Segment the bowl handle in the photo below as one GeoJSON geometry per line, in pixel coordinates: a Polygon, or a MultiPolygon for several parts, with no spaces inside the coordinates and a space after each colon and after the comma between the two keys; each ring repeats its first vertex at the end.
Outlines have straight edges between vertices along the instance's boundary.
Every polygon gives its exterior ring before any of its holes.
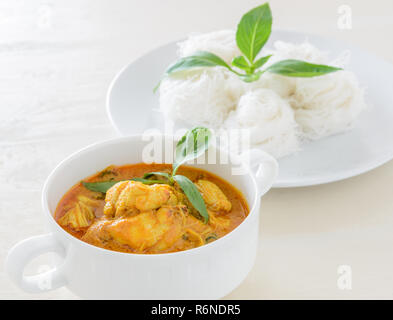
{"type": "Polygon", "coordinates": [[[55,267],[45,272],[31,276],[25,276],[23,273],[26,266],[32,259],[42,254],[50,252],[54,252],[65,258],[65,250],[62,245],[58,242],[52,234],[47,234],[29,238],[18,243],[11,249],[6,259],[5,266],[5,270],[10,277],[19,287],[27,292],[34,293],[38,293],[53,290],[63,286],[67,283],[62,272],[62,268],[55,267]]]}
{"type": "Polygon", "coordinates": [[[263,151],[259,149],[251,149],[246,151],[241,154],[242,160],[248,163],[251,170],[254,174],[258,187],[258,195],[261,196],[265,194],[272,186],[276,179],[278,175],[279,166],[275,158],[263,151]]]}

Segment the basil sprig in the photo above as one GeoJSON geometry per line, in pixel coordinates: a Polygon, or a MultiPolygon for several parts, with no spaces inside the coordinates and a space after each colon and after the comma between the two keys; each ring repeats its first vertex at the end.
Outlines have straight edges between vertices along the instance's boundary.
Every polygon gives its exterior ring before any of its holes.
{"type": "Polygon", "coordinates": [[[247,60],[249,66],[252,67],[254,63],[255,58],[267,41],[271,33],[272,19],[271,11],[268,3],[266,3],[253,9],[243,15],[238,25],[236,35],[236,44],[247,60]]]}
{"type": "Polygon", "coordinates": [[[173,175],[176,174],[178,167],[188,161],[193,160],[204,154],[207,149],[209,145],[209,141],[211,137],[211,131],[204,127],[196,127],[186,132],[186,133],[179,141],[176,146],[175,153],[175,160],[173,164],[173,175]]]}
{"type": "MultiPolygon", "coordinates": [[[[257,81],[264,72],[269,72],[285,76],[296,77],[313,77],[323,75],[343,69],[331,66],[308,63],[300,60],[282,60],[262,70],[261,68],[269,59],[271,55],[265,56],[257,59],[258,55],[269,38],[271,33],[272,21],[272,15],[270,7],[268,3],[264,3],[243,15],[237,27],[236,36],[236,43],[243,55],[238,56],[233,59],[230,67],[223,59],[212,53],[204,51],[199,51],[190,56],[181,58],[167,68],[163,77],[169,76],[177,72],[199,67],[223,67],[240,77],[243,81],[248,82],[257,81]],[[236,67],[241,73],[232,67],[236,67]]],[[[160,86],[160,82],[154,90],[155,91],[160,86]]]]}
{"type": "MultiPolygon", "coordinates": [[[[176,146],[175,155],[175,159],[172,166],[172,173],[162,172],[151,172],[147,173],[141,178],[133,178],[128,181],[138,181],[148,185],[160,183],[172,185],[176,182],[182,190],[194,208],[199,212],[205,223],[207,223],[209,219],[209,215],[204,201],[199,191],[193,182],[183,175],[175,175],[179,166],[187,162],[195,159],[204,154],[208,148],[211,137],[211,132],[209,129],[202,127],[196,127],[186,132],[186,133],[179,141],[176,146]],[[164,180],[155,180],[150,178],[155,176],[159,176],[164,178],[164,180]]],[[[112,186],[121,181],[104,181],[102,182],[82,182],[83,186],[92,191],[106,193],[112,186]]]]}

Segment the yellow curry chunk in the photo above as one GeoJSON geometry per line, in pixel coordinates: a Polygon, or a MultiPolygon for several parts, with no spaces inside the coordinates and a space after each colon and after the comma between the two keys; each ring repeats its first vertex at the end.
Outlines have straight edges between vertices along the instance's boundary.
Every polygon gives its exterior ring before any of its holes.
{"type": "Polygon", "coordinates": [[[63,216],[63,217],[58,220],[59,224],[63,226],[70,226],[75,229],[79,229],[87,227],[94,221],[95,215],[92,208],[84,203],[85,202],[79,201],[81,202],[76,203],[74,207],[68,210],[63,216]]]}
{"type": "Polygon", "coordinates": [[[219,229],[226,230],[230,228],[231,222],[227,217],[220,216],[216,216],[216,214],[214,211],[208,210],[209,214],[209,224],[213,227],[217,229],[219,229]]]}
{"type": "Polygon", "coordinates": [[[108,190],[105,200],[106,202],[104,209],[104,214],[109,217],[119,217],[127,214],[134,215],[140,212],[156,209],[163,205],[167,204],[176,205],[177,201],[173,188],[168,185],[160,184],[150,185],[146,185],[140,182],[134,181],[124,181],[118,183],[108,190]]]}
{"type": "Polygon", "coordinates": [[[214,211],[230,211],[232,207],[231,203],[219,187],[214,183],[207,180],[199,180],[195,183],[202,196],[208,208],[214,211]]]}
{"type": "Polygon", "coordinates": [[[155,247],[153,251],[165,250],[174,244],[182,235],[183,209],[179,206],[171,206],[167,207],[162,207],[156,212],[152,210],[141,213],[135,216],[125,217],[113,220],[102,220],[91,226],[82,239],[96,245],[103,241],[112,242],[112,246],[121,245],[126,245],[137,251],[141,251],[155,247]]]}
{"type": "Polygon", "coordinates": [[[99,201],[83,195],[78,195],[77,198],[78,202],[83,204],[89,207],[97,208],[97,207],[101,206],[101,201],[99,201]]]}

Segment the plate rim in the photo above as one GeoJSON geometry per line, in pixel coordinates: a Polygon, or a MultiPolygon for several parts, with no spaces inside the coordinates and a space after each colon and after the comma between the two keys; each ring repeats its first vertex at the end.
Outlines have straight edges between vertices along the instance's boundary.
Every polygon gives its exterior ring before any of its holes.
{"type": "Polygon", "coordinates": [[[117,72],[110,82],[105,97],[105,105],[106,113],[112,126],[113,126],[118,135],[123,136],[128,136],[123,134],[117,125],[113,118],[111,113],[110,98],[113,89],[115,85],[118,80],[127,69],[132,65],[136,63],[147,55],[153,52],[161,49],[168,46],[173,45],[183,40],[181,38],[180,40],[178,40],[172,41],[162,45],[156,47],[144,53],[126,64],[118,71],[117,72]]]}

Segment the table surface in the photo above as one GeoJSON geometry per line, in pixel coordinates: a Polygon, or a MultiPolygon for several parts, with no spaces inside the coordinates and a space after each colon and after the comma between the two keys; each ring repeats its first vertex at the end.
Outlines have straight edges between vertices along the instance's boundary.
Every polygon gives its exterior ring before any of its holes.
{"type": "MultiPolygon", "coordinates": [[[[125,64],[158,46],[183,37],[193,31],[208,31],[234,27],[243,12],[261,3],[261,1],[220,1],[200,0],[195,2],[178,0],[154,1],[56,0],[2,0],[0,4],[0,171],[0,299],[73,299],[78,298],[65,288],[32,296],[17,289],[6,276],[3,269],[5,256],[12,245],[25,238],[46,232],[41,211],[40,194],[44,180],[57,163],[71,153],[91,143],[116,136],[105,113],[105,94],[112,77],[125,64]]],[[[289,189],[273,189],[265,196],[262,201],[259,251],[255,266],[245,281],[226,298],[234,299],[377,298],[393,298],[393,257],[391,247],[393,240],[393,162],[389,162],[376,170],[344,181],[319,186],[289,189]],[[337,285],[339,265],[350,265],[352,272],[352,290],[340,290],[337,285]]],[[[337,27],[341,1],[296,1],[272,0],[271,5],[274,16],[274,28],[288,29],[330,36],[359,46],[393,62],[393,43],[390,38],[393,30],[393,1],[374,0],[372,6],[368,2],[349,0],[345,2],[352,10],[352,29],[342,30],[337,27]]],[[[29,266],[29,272],[36,272],[37,266],[50,257],[43,257],[29,266]]]]}

